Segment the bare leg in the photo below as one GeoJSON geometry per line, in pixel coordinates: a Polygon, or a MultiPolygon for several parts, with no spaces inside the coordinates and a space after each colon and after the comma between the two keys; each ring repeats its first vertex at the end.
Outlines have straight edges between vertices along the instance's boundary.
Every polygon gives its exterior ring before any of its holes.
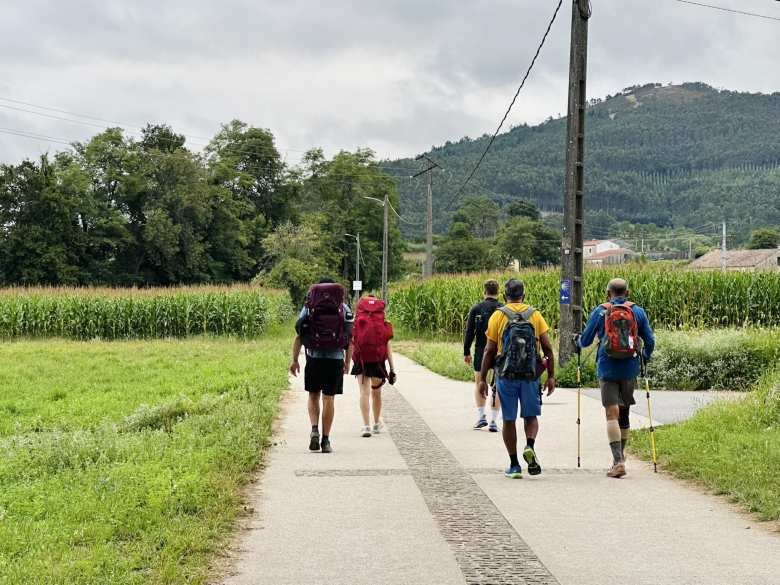
{"type": "Polygon", "coordinates": [[[322,436],[329,436],[334,418],[334,396],[322,395],[323,406],[322,419],[323,429],[322,436]]]}
{"type": "Polygon", "coordinates": [[[504,420],[502,428],[502,435],[506,449],[510,456],[517,456],[517,442],[516,421],[509,420],[511,421],[504,420]]]}
{"type": "Polygon", "coordinates": [[[475,372],[475,403],[478,408],[483,408],[486,404],[486,398],[482,396],[479,390],[479,384],[481,380],[480,372],[475,372]]]}
{"type": "Polygon", "coordinates": [[[320,408],[320,402],[321,392],[308,392],[308,411],[310,419],[310,424],[313,426],[319,426],[320,408]]]}
{"type": "Polygon", "coordinates": [[[360,392],[360,408],[364,426],[369,426],[369,402],[371,379],[363,375],[358,376],[358,381],[360,392]]]}
{"type": "Polygon", "coordinates": [[[526,438],[535,440],[539,430],[539,426],[538,417],[532,417],[524,418],[524,426],[526,438]]]}
{"type": "MultiPolygon", "coordinates": [[[[379,423],[380,419],[381,412],[382,406],[382,388],[371,388],[371,398],[374,423],[379,423]]],[[[378,385],[382,381],[379,379],[375,379],[375,378],[370,381],[374,386],[378,385]]]]}

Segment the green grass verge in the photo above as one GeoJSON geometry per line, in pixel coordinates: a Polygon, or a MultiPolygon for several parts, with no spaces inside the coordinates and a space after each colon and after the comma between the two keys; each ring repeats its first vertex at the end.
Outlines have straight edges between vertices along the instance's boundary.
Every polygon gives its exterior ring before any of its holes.
{"type": "MultiPolygon", "coordinates": [[[[716,403],[702,410],[691,419],[683,423],[659,427],[656,432],[659,463],[676,476],[696,481],[720,494],[726,495],[763,519],[768,520],[780,520],[780,369],[765,375],[751,392],[741,400],[716,403]]],[[[650,437],[647,431],[633,432],[632,451],[646,459],[650,459],[650,437]]]]}
{"type": "Polygon", "coordinates": [[[276,331],[261,339],[248,341],[214,338],[136,342],[19,341],[0,345],[3,366],[0,370],[0,450],[0,584],[48,583],[53,584],[176,584],[206,582],[211,555],[226,541],[240,507],[240,489],[257,466],[272,429],[280,396],[287,386],[288,333],[276,331]]]}
{"type": "Polygon", "coordinates": [[[455,342],[437,342],[412,339],[412,340],[393,341],[393,349],[411,359],[417,363],[438,374],[451,379],[461,381],[474,381],[474,368],[463,361],[463,350],[462,345],[455,342]]]}

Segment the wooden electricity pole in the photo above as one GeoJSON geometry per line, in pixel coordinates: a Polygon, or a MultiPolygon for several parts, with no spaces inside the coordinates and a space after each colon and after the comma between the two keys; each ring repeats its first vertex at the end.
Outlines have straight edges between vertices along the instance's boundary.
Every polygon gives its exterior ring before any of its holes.
{"type": "Polygon", "coordinates": [[[584,194],[584,148],[585,128],[588,21],[591,15],[590,0],[572,0],[572,29],[571,34],[566,166],[564,204],[564,218],[561,256],[562,274],[560,304],[560,334],[559,359],[563,366],[574,353],[573,337],[581,332],[583,324],[583,281],[584,277],[583,256],[584,212],[583,198],[584,194]]]}
{"type": "Polygon", "coordinates": [[[427,183],[427,219],[426,242],[426,255],[425,262],[423,266],[423,277],[427,278],[433,276],[433,266],[434,262],[433,253],[433,215],[432,192],[433,170],[440,167],[437,163],[424,154],[416,156],[416,160],[424,159],[429,163],[429,167],[424,170],[419,172],[411,177],[414,178],[427,173],[428,182],[427,183]]]}

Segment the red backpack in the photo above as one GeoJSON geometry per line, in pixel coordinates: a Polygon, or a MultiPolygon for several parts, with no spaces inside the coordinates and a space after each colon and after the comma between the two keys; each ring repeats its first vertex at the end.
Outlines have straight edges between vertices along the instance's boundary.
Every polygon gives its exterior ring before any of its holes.
{"type": "Polygon", "coordinates": [[[345,326],[344,289],[339,283],[324,283],[313,285],[309,291],[305,306],[309,312],[301,327],[301,335],[304,346],[308,349],[335,351],[345,349],[349,341],[347,331],[345,326]]]}
{"type": "Polygon", "coordinates": [[[393,337],[392,325],[385,320],[385,302],[374,297],[365,297],[358,302],[353,335],[354,361],[362,363],[377,363],[384,364],[387,358],[387,342],[393,337]]]}
{"type": "Polygon", "coordinates": [[[601,305],[605,310],[605,332],[602,344],[607,356],[614,359],[629,359],[637,356],[640,348],[638,333],[638,327],[632,307],[634,303],[627,301],[621,305],[614,305],[610,303],[605,303],[601,305]]]}

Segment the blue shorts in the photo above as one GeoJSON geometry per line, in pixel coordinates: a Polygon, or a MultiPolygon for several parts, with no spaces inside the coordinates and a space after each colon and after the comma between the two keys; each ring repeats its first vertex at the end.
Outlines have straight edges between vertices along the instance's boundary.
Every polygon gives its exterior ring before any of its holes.
{"type": "Polygon", "coordinates": [[[541,415],[541,398],[538,380],[526,381],[528,380],[508,380],[499,378],[497,382],[498,393],[500,397],[503,421],[513,421],[517,419],[518,409],[518,402],[520,405],[521,418],[527,418],[541,415]]]}

